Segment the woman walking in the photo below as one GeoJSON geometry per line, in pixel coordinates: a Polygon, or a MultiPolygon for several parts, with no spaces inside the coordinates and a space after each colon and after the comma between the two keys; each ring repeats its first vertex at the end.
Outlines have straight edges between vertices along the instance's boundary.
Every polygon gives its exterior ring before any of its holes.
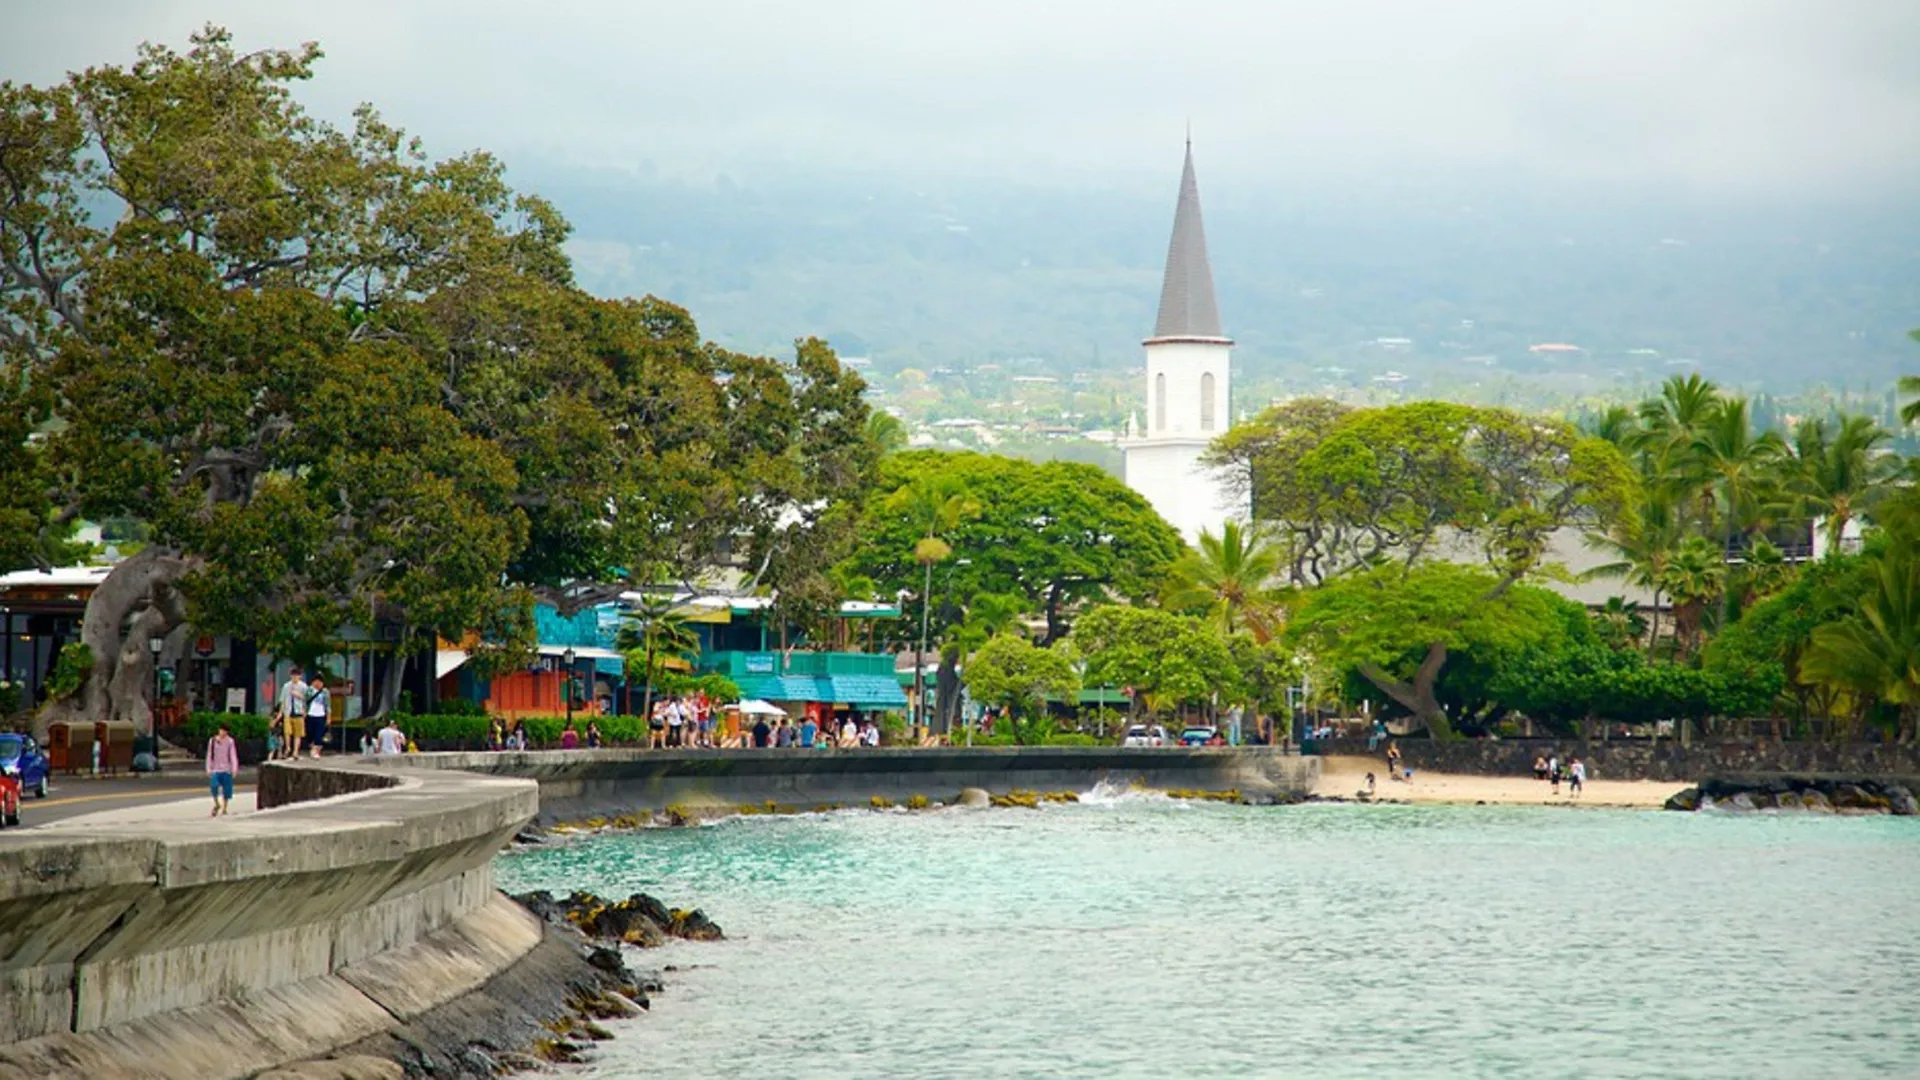
{"type": "Polygon", "coordinates": [[[305,736],[313,759],[321,758],[321,749],[326,737],[330,710],[330,694],[322,677],[316,674],[310,682],[306,713],[305,736]]]}
{"type": "Polygon", "coordinates": [[[208,743],[206,766],[213,803],[210,816],[227,815],[234,788],[234,777],[238,770],[237,744],[231,735],[228,725],[222,723],[217,729],[216,736],[208,743]]]}

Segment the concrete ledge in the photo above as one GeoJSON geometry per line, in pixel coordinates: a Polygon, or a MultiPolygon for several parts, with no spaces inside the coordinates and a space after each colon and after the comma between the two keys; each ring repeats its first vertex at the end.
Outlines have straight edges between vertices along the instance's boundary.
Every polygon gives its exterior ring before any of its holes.
{"type": "Polygon", "coordinates": [[[617,811],[659,810],[674,804],[760,804],[768,801],[804,807],[824,803],[864,802],[874,794],[901,801],[917,794],[945,800],[967,786],[1000,793],[1018,788],[1038,790],[1085,790],[1103,781],[1166,789],[1239,790],[1254,799],[1300,797],[1310,792],[1319,775],[1320,761],[1265,748],[1185,748],[1033,747],[834,750],[617,750],[415,754],[373,761],[375,768],[434,768],[531,778],[540,784],[540,818],[545,821],[617,811]]]}
{"type": "Polygon", "coordinates": [[[0,1048],[0,1080],[155,1078],[162,1080],[237,1080],[268,1068],[316,1057],[378,1037],[475,992],[525,957],[542,942],[543,928],[528,912],[496,892],[485,905],[410,945],[338,971],[226,1001],[184,1009],[83,1033],[58,1033],[0,1048]]]}
{"type": "Polygon", "coordinates": [[[537,811],[537,786],[524,780],[433,770],[405,773],[340,760],[265,766],[263,773],[299,773],[315,778],[300,787],[356,793],[245,816],[180,823],[73,825],[54,832],[0,834],[0,1045],[47,1036],[121,1028],[166,1013],[169,1030],[185,1012],[295,987],[416,942],[494,902],[490,859],[537,811]]]}

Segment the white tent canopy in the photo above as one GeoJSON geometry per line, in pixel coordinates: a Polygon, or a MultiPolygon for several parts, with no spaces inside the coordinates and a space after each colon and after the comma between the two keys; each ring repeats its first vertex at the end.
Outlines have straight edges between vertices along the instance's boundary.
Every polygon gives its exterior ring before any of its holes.
{"type": "Polygon", "coordinates": [[[755,715],[787,717],[786,711],[767,701],[760,699],[744,699],[738,705],[740,712],[745,715],[755,715]]]}

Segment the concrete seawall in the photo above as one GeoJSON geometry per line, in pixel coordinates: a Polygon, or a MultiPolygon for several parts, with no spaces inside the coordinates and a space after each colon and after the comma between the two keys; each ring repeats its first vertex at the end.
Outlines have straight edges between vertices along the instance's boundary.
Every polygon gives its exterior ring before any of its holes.
{"type": "MultiPolygon", "coordinates": [[[[1283,801],[1308,794],[1319,776],[1320,760],[1263,748],[1177,748],[1035,747],[1017,748],[867,749],[842,751],[682,750],[598,750],[413,754],[387,763],[404,769],[437,768],[535,779],[540,785],[540,820],[549,823],[587,815],[662,809],[671,805],[762,804],[768,801],[801,808],[834,803],[863,804],[876,795],[902,802],[917,794],[936,800],[951,799],[964,787],[978,787],[997,794],[1016,789],[1084,791],[1102,782],[1167,789],[1239,790],[1251,801],[1283,801]]],[[[263,784],[263,798],[277,797],[263,784]]]]}
{"type": "Polygon", "coordinates": [[[242,817],[31,831],[0,836],[0,1078],[176,1076],[205,1080],[243,1076],[368,1040],[476,990],[543,942],[538,921],[495,891],[491,858],[537,812],[537,787],[528,780],[434,771],[392,772],[343,763],[268,769],[322,777],[341,797],[242,817]]]}

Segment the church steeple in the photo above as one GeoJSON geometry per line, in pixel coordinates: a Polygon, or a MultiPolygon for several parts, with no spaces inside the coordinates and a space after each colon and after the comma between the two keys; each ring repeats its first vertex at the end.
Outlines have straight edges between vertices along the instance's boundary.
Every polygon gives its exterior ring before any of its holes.
{"type": "Polygon", "coordinates": [[[1189,137],[1153,338],[1203,338],[1224,340],[1206,248],[1205,236],[1189,137]]]}

